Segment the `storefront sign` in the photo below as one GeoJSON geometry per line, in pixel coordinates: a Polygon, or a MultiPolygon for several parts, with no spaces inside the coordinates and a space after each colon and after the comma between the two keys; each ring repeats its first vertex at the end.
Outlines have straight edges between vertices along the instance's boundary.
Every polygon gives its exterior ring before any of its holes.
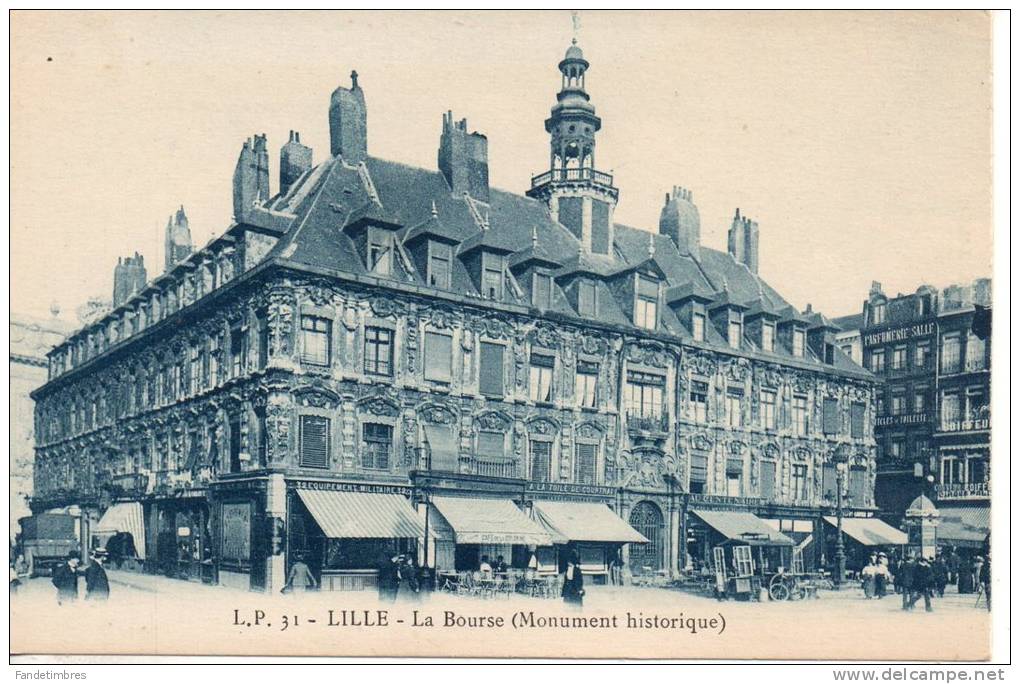
{"type": "Polygon", "coordinates": [[[456,544],[491,544],[514,545],[529,545],[540,546],[549,543],[548,537],[543,538],[535,535],[522,533],[500,532],[456,532],[456,544]]]}
{"type": "Polygon", "coordinates": [[[876,419],[876,427],[883,427],[895,425],[911,425],[928,423],[931,419],[931,414],[927,412],[890,416],[881,416],[876,419]]]}
{"type": "Polygon", "coordinates": [[[526,487],[527,493],[570,494],[605,497],[613,497],[616,490],[611,487],[592,485],[565,483],[539,482],[529,482],[526,487]]]}
{"type": "Polygon", "coordinates": [[[733,506],[758,507],[764,503],[764,499],[752,497],[733,497],[718,495],[691,493],[689,496],[689,501],[691,505],[699,504],[709,504],[733,506]]]}
{"type": "Polygon", "coordinates": [[[880,332],[867,334],[863,336],[865,346],[869,346],[905,340],[916,337],[929,336],[934,333],[935,326],[934,322],[929,322],[920,324],[887,330],[880,332]]]}
{"type": "Polygon", "coordinates": [[[250,561],[251,523],[251,504],[247,502],[241,503],[223,503],[222,508],[222,556],[223,560],[246,562],[250,561]]]}
{"type": "Polygon", "coordinates": [[[375,493],[400,494],[406,496],[410,496],[412,490],[408,487],[363,483],[312,481],[303,481],[295,483],[295,487],[299,489],[326,491],[375,493]]]}

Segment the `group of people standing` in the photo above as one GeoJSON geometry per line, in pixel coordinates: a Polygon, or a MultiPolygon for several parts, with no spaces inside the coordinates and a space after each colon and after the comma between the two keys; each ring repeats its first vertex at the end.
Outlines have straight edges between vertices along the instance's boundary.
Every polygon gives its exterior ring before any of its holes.
{"type": "Polygon", "coordinates": [[[881,599],[886,595],[888,587],[894,576],[890,569],[887,555],[883,552],[878,554],[872,553],[868,562],[862,570],[861,574],[863,587],[866,599],[876,598],[881,599]]]}
{"type": "Polygon", "coordinates": [[[431,577],[427,568],[419,567],[414,554],[401,554],[388,558],[383,558],[379,566],[378,583],[379,600],[388,603],[392,603],[397,600],[406,601],[420,601],[431,588],[431,577]]]}
{"type": "Polygon", "coordinates": [[[62,605],[74,603],[79,597],[79,577],[85,577],[85,600],[92,601],[106,601],[111,593],[107,574],[102,565],[103,554],[97,550],[90,555],[90,562],[82,569],[78,557],[74,553],[70,554],[64,562],[54,568],[52,579],[52,583],[56,587],[58,604],[62,605]]]}

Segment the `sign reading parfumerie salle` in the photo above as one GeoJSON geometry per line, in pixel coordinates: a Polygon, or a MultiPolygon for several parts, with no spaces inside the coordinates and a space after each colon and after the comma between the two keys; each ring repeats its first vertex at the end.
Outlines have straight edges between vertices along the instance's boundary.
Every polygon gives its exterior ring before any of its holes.
{"type": "Polygon", "coordinates": [[[869,346],[891,342],[901,341],[917,337],[929,336],[934,334],[935,326],[935,322],[928,322],[919,324],[901,327],[864,335],[863,339],[865,346],[869,346]]]}

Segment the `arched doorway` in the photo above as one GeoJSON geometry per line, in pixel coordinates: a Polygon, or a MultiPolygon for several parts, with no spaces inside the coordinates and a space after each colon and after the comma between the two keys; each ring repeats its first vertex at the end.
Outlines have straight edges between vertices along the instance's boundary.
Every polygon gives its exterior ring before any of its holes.
{"type": "Polygon", "coordinates": [[[650,501],[642,501],[635,506],[631,512],[629,521],[631,526],[650,541],[646,544],[631,544],[629,548],[629,555],[631,570],[634,574],[641,574],[649,571],[656,572],[662,569],[662,562],[664,543],[664,522],[662,513],[659,507],[650,501]]]}

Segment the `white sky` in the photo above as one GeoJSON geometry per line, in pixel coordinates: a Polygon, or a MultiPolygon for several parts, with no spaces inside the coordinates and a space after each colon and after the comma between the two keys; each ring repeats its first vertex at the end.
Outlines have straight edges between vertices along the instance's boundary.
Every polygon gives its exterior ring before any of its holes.
{"type": "MultiPolygon", "coordinates": [[[[542,126],[560,84],[556,67],[572,35],[568,12],[464,13],[13,13],[11,24],[11,307],[16,312],[45,316],[55,299],[67,318],[90,295],[110,296],[116,257],[141,251],[152,277],[162,269],[162,232],[169,215],[183,203],[198,245],[230,225],[231,176],[242,141],[255,132],[269,134],[273,190],[278,182],[278,151],[293,128],[314,148],[316,164],[328,153],[327,109],[330,92],[357,68],[368,105],[369,154],[434,169],[442,114],[448,108],[488,136],[492,185],[520,192],[548,162],[548,137],[542,126]]],[[[664,194],[675,184],[691,188],[702,216],[702,244],[723,250],[734,207],[760,222],[760,272],[786,299],[837,316],[858,312],[871,280],[880,280],[889,294],[991,275],[991,103],[989,17],[981,13],[584,13],[579,42],[591,64],[586,85],[604,125],[597,142],[598,167],[613,172],[621,194],[616,219],[623,223],[655,230],[664,194]]]]}

